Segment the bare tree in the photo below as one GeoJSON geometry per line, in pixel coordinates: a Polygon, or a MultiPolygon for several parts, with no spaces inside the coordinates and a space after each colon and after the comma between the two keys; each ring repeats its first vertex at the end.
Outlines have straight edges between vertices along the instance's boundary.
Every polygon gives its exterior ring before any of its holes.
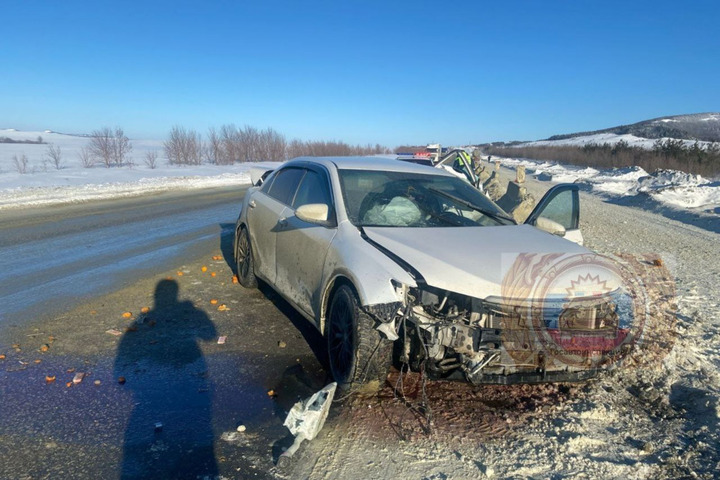
{"type": "Polygon", "coordinates": [[[116,127],[115,132],[108,127],[101,128],[103,129],[93,131],[91,135],[91,139],[88,146],[91,155],[98,159],[108,168],[114,165],[121,166],[124,162],[126,157],[132,149],[132,145],[121,127],[116,127]]]}
{"type": "Polygon", "coordinates": [[[89,148],[83,146],[78,153],[78,157],[80,161],[83,168],[89,168],[93,167],[95,163],[95,159],[89,148]]]}
{"type": "MultiPolygon", "coordinates": [[[[126,158],[132,150],[132,145],[128,137],[124,133],[123,129],[119,127],[116,127],[113,140],[113,160],[116,166],[122,166],[126,158]]],[[[132,161],[128,159],[130,166],[132,166],[132,161]]]]}
{"type": "Polygon", "coordinates": [[[208,139],[207,146],[205,150],[205,153],[208,163],[219,164],[223,163],[222,158],[223,154],[222,141],[220,136],[214,128],[210,128],[207,135],[208,139]]]}
{"type": "Polygon", "coordinates": [[[61,148],[53,144],[49,144],[46,151],[46,156],[55,167],[58,171],[62,168],[61,164],[62,160],[62,155],[61,148]]]}
{"type": "Polygon", "coordinates": [[[20,157],[13,155],[13,162],[18,173],[23,174],[27,174],[28,157],[23,153],[20,157]]]}
{"type": "Polygon", "coordinates": [[[202,161],[202,154],[203,148],[201,136],[195,130],[185,130],[185,128],[178,126],[174,126],[171,131],[168,139],[164,143],[164,150],[170,164],[183,165],[199,165],[202,161]]]}
{"type": "Polygon", "coordinates": [[[155,151],[148,151],[145,156],[144,163],[151,169],[155,169],[157,165],[157,161],[158,153],[155,151]]]}
{"type": "Polygon", "coordinates": [[[105,127],[99,130],[94,130],[91,134],[91,139],[88,145],[88,148],[91,155],[103,163],[108,169],[113,165],[113,154],[114,153],[113,140],[114,136],[112,131],[109,127],[105,127]]]}

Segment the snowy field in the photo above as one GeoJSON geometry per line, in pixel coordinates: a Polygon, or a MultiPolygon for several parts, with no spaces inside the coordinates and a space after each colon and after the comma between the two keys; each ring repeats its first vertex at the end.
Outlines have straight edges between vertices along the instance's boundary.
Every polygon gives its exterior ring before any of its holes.
{"type": "Polygon", "coordinates": [[[524,166],[528,174],[540,180],[562,183],[578,183],[594,193],[611,197],[647,197],[663,205],[679,209],[696,210],[708,213],[720,214],[720,179],[710,180],[697,175],[671,170],[660,170],[650,173],[639,167],[630,167],[611,169],[599,169],[560,164],[553,162],[524,159],[495,157],[491,159],[499,161],[504,166],[512,168],[524,166]]]}
{"type": "Polygon", "coordinates": [[[6,129],[0,131],[0,137],[6,137],[16,140],[27,140],[36,141],[40,136],[45,144],[0,143],[0,210],[26,206],[81,202],[91,200],[130,196],[173,189],[194,189],[250,183],[249,169],[253,164],[248,163],[223,166],[212,165],[190,166],[169,166],[164,156],[162,140],[131,140],[133,148],[128,157],[134,165],[107,168],[99,163],[85,169],[79,157],[80,152],[89,142],[89,137],[62,134],[46,131],[27,132],[6,129]],[[57,169],[48,156],[49,145],[59,146],[61,153],[61,168],[57,169]],[[21,158],[24,154],[27,158],[27,173],[20,174],[12,157],[21,158]],[[147,152],[157,152],[156,168],[150,168],[145,162],[147,152]]]}

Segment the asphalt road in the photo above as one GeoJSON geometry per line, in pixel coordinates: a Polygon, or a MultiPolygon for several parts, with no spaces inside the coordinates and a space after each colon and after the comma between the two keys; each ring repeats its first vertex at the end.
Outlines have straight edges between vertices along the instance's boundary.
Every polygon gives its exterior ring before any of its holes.
{"type": "Polygon", "coordinates": [[[9,322],[17,322],[66,310],[90,298],[129,285],[138,277],[170,265],[184,256],[193,256],[213,246],[218,247],[222,229],[234,224],[245,186],[193,192],[169,192],[155,195],[68,206],[4,211],[0,213],[0,330],[9,322]]]}
{"type": "Polygon", "coordinates": [[[199,478],[272,478],[277,457],[293,440],[282,423],[291,405],[322,387],[327,380],[320,335],[270,289],[248,290],[232,282],[232,231],[244,189],[233,188],[199,192],[182,192],[58,208],[4,212],[0,218],[0,479],[199,478]]]}

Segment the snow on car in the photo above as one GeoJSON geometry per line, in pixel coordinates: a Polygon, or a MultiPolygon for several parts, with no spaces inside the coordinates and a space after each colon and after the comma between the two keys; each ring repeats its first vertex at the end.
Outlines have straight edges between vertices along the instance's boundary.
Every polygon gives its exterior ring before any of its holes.
{"type": "Polygon", "coordinates": [[[643,308],[641,295],[628,272],[581,246],[577,185],[558,185],[549,190],[522,226],[514,219],[468,182],[440,169],[378,157],[316,157],[295,159],[282,165],[246,193],[237,222],[234,249],[239,282],[245,287],[256,287],[258,277],[274,288],[326,336],[331,372],[341,389],[385,378],[393,359],[441,378],[461,379],[476,383],[522,383],[581,380],[592,376],[628,352],[639,333],[632,329],[643,308]]]}

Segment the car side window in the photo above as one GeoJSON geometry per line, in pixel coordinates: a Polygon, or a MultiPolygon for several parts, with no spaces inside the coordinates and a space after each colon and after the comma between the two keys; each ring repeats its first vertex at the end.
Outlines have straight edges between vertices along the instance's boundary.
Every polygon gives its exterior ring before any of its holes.
{"type": "Polygon", "coordinates": [[[303,205],[310,204],[325,204],[331,207],[330,195],[328,189],[327,181],[325,176],[313,170],[308,170],[299,187],[292,206],[295,209],[303,205]]]}
{"type": "Polygon", "coordinates": [[[305,172],[305,170],[298,168],[287,168],[277,172],[271,186],[268,191],[268,195],[274,198],[285,205],[291,205],[298,186],[305,172]]]}
{"type": "Polygon", "coordinates": [[[559,193],[551,199],[542,211],[541,216],[553,220],[567,229],[578,228],[574,226],[573,215],[573,191],[567,190],[559,193]]]}

